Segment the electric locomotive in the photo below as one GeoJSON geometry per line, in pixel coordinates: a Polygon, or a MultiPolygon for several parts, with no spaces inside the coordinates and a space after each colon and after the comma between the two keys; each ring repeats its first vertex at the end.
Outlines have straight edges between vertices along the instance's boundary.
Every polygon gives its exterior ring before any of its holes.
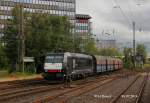
{"type": "Polygon", "coordinates": [[[84,54],[76,53],[71,53],[68,52],[64,53],[48,53],[46,56],[44,67],[44,72],[43,77],[47,80],[57,80],[64,81],[66,77],[67,76],[68,76],[72,79],[75,79],[88,76],[91,75],[99,74],[100,73],[112,71],[117,70],[123,68],[123,64],[122,60],[105,56],[97,56],[84,54]]]}
{"type": "Polygon", "coordinates": [[[45,61],[44,68],[44,73],[43,75],[45,79],[50,80],[64,80],[66,75],[72,78],[82,77],[83,76],[88,75],[92,75],[94,70],[93,57],[90,55],[75,53],[71,53],[67,52],[65,53],[51,53],[47,54],[45,61]]]}

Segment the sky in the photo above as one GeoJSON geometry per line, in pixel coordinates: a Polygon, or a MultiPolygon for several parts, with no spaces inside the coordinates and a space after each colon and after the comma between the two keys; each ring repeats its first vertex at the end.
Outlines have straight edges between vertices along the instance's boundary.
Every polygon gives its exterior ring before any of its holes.
{"type": "Polygon", "coordinates": [[[113,28],[115,31],[115,36],[112,36],[119,42],[132,42],[133,36],[133,29],[132,22],[135,21],[136,25],[136,41],[141,42],[141,43],[146,42],[147,45],[150,44],[150,0],[76,0],[77,12],[78,13],[84,14],[88,14],[93,18],[91,19],[92,23],[93,33],[97,35],[98,37],[99,38],[103,38],[101,37],[106,35],[102,35],[102,32],[113,34],[113,28]]]}

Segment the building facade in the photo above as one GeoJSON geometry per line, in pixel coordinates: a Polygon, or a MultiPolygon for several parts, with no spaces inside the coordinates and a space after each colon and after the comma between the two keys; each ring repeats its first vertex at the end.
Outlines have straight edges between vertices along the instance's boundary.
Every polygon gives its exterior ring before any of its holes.
{"type": "Polygon", "coordinates": [[[76,17],[75,31],[77,36],[80,37],[81,41],[80,39],[80,50],[81,48],[82,52],[85,52],[83,51],[84,49],[86,44],[88,43],[89,39],[91,39],[91,33],[92,35],[91,30],[91,20],[90,22],[91,17],[89,15],[81,14],[76,14],[75,19],[76,17]]]}
{"type": "Polygon", "coordinates": [[[70,22],[74,25],[75,25],[75,19],[76,7],[76,3],[75,1],[77,0],[0,0],[0,36],[4,35],[3,34],[3,29],[5,24],[6,26],[6,22],[5,20],[10,18],[12,17],[11,15],[11,11],[16,5],[20,5],[20,3],[23,7],[25,12],[26,11],[33,13],[45,13],[52,14],[60,16],[66,16],[68,17],[70,22]]]}
{"type": "Polygon", "coordinates": [[[88,15],[80,14],[76,14],[75,18],[76,16],[76,24],[75,29],[76,27],[75,31],[76,29],[76,34],[78,35],[83,39],[88,39],[89,35],[90,37],[91,31],[91,24],[90,19],[92,18],[88,15]]]}

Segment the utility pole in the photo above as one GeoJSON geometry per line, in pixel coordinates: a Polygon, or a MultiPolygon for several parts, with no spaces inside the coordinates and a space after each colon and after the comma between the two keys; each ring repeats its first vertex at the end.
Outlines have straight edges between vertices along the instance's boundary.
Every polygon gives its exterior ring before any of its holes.
{"type": "Polygon", "coordinates": [[[135,41],[136,43],[135,38],[135,22],[133,20],[133,56],[134,68],[136,67],[135,59],[136,53],[136,45],[135,41]]]}
{"type": "Polygon", "coordinates": [[[23,7],[21,10],[21,23],[22,27],[21,25],[22,33],[21,32],[22,36],[22,40],[21,38],[22,42],[22,52],[21,50],[22,54],[22,68],[24,73],[24,63],[25,49],[25,41],[24,28],[24,16],[23,7]]]}
{"type": "Polygon", "coordinates": [[[18,69],[17,67],[18,71],[20,71],[21,65],[21,58],[20,54],[22,54],[20,52],[21,48],[20,43],[21,45],[21,27],[20,29],[21,25],[20,26],[21,22],[20,24],[21,18],[21,14],[20,16],[21,11],[20,13],[21,9],[20,4],[17,5],[19,9],[19,25],[18,38],[18,69]]]}
{"type": "Polygon", "coordinates": [[[24,28],[24,16],[23,9],[23,5],[20,4],[19,7],[19,12],[20,10],[19,15],[20,13],[19,17],[20,15],[19,28],[19,39],[18,46],[19,44],[18,48],[19,46],[18,51],[18,57],[19,61],[18,59],[19,63],[19,69],[22,69],[24,73],[24,59],[23,61],[25,54],[25,41],[24,28]]]}

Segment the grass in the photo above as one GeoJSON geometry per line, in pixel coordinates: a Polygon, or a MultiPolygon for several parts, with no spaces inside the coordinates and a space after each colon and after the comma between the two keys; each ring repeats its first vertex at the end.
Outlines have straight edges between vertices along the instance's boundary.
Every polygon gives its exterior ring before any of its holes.
{"type": "Polygon", "coordinates": [[[0,71],[0,81],[7,81],[11,80],[24,79],[36,78],[40,77],[40,73],[39,75],[37,74],[30,73],[24,72],[25,73],[21,72],[18,72],[8,73],[8,71],[4,70],[2,71],[0,71]]]}
{"type": "Polygon", "coordinates": [[[134,69],[132,69],[138,72],[142,72],[148,69],[150,69],[150,63],[146,63],[146,65],[145,63],[143,68],[137,67],[134,69]]]}
{"type": "Polygon", "coordinates": [[[144,65],[144,68],[150,68],[150,63],[148,63],[144,65]]]}
{"type": "Polygon", "coordinates": [[[8,76],[13,77],[26,77],[36,75],[36,74],[24,72],[15,72],[8,74],[8,76]]]}
{"type": "Polygon", "coordinates": [[[0,78],[3,78],[8,76],[8,72],[6,70],[2,70],[1,72],[0,70],[0,78]]]}

